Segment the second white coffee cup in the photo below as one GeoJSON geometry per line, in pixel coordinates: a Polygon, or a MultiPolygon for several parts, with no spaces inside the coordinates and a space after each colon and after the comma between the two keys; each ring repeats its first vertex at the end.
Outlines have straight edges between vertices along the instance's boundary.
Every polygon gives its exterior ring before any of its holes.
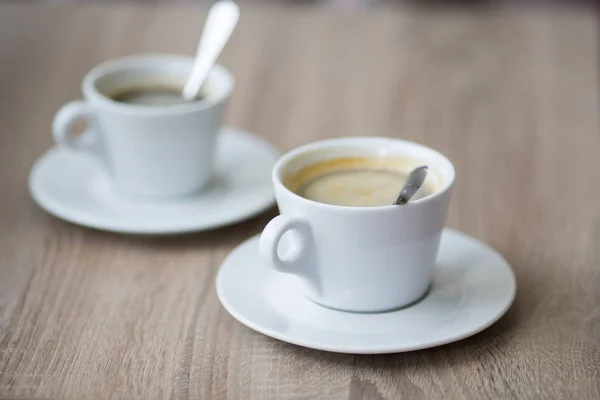
{"type": "Polygon", "coordinates": [[[124,88],[157,84],[169,84],[183,87],[193,64],[193,58],[175,55],[145,55],[114,60],[101,64],[90,71],[83,80],[82,89],[85,100],[68,103],[59,110],[53,124],[53,136],[58,145],[85,152],[97,157],[106,169],[118,191],[125,195],[144,199],[171,198],[197,191],[211,180],[218,135],[226,106],[234,85],[232,75],[222,67],[216,65],[205,85],[207,96],[202,101],[166,106],[147,106],[123,103],[112,100],[109,95],[124,88]],[[75,137],[72,132],[74,125],[77,120],[86,120],[88,128],[81,136],[75,137]]]}
{"type": "Polygon", "coordinates": [[[261,235],[259,248],[261,256],[278,271],[296,275],[305,281],[305,295],[317,303],[331,308],[360,312],[374,312],[393,309],[412,303],[424,295],[430,285],[454,180],[454,169],[450,161],[437,151],[415,143],[389,138],[365,138],[332,139],[303,146],[284,155],[273,168],[272,177],[277,202],[281,215],[270,221],[261,235]],[[388,156],[404,159],[408,171],[415,166],[425,165],[429,167],[428,178],[435,188],[433,194],[406,204],[372,207],[351,207],[326,204],[306,199],[288,189],[284,184],[286,179],[308,166],[321,161],[343,157],[364,157],[375,158],[388,156]]]}

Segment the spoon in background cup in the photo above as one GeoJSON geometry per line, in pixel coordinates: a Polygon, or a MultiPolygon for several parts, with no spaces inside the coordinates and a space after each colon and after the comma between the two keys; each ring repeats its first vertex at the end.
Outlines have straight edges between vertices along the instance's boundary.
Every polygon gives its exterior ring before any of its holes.
{"type": "Polygon", "coordinates": [[[239,19],[239,8],[233,1],[227,0],[222,0],[213,4],[209,11],[200,40],[191,73],[183,89],[182,94],[183,98],[188,101],[192,101],[196,99],[200,93],[203,84],[211,72],[212,68],[230,37],[239,19]]]}
{"type": "Polygon", "coordinates": [[[421,166],[416,168],[410,173],[397,198],[393,204],[396,205],[402,205],[407,203],[417,192],[423,184],[427,175],[428,166],[421,166]]]}

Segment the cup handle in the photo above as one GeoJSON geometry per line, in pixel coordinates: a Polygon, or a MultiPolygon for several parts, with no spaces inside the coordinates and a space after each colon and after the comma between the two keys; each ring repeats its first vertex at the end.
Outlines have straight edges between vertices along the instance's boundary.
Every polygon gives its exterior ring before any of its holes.
{"type": "Polygon", "coordinates": [[[53,121],[52,129],[54,141],[59,145],[78,150],[88,151],[104,159],[104,156],[101,141],[100,132],[95,113],[89,104],[82,101],[74,101],[66,104],[57,112],[53,121]],[[74,124],[79,120],[85,120],[88,125],[87,130],[77,137],[73,135],[72,131],[74,124]]]}
{"type": "Polygon", "coordinates": [[[284,215],[279,215],[269,222],[261,234],[259,244],[259,252],[262,258],[269,262],[273,267],[279,271],[286,273],[290,273],[306,277],[307,272],[299,268],[308,255],[312,245],[310,224],[301,218],[284,215]],[[278,246],[284,234],[290,231],[294,231],[298,234],[292,249],[292,255],[286,259],[282,259],[278,253],[278,246]]]}

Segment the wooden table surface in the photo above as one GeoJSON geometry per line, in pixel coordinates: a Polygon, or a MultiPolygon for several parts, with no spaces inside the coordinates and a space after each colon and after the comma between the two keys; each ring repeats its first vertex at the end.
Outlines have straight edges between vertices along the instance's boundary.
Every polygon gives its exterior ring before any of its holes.
{"type": "Polygon", "coordinates": [[[219,304],[215,291],[215,273],[228,252],[246,238],[259,232],[276,210],[229,228],[178,237],[136,237],[100,232],[65,223],[41,211],[28,195],[27,178],[32,163],[52,145],[50,126],[55,111],[66,101],[80,97],[79,82],[87,70],[105,59],[142,52],[193,53],[204,15],[204,9],[122,5],[59,5],[0,3],[0,338],[0,398],[251,399],[567,398],[600,399],[600,141],[597,21],[585,11],[499,10],[376,10],[367,12],[327,11],[310,8],[253,8],[244,10],[239,28],[221,60],[236,74],[237,84],[226,122],[258,133],[283,151],[317,139],[347,135],[387,135],[418,141],[443,151],[455,162],[458,178],[447,224],[490,243],[512,264],[519,284],[516,301],[505,317],[483,333],[457,343],[428,350],[395,355],[359,356],[326,353],[286,344],[254,332],[232,319],[219,304]]]}

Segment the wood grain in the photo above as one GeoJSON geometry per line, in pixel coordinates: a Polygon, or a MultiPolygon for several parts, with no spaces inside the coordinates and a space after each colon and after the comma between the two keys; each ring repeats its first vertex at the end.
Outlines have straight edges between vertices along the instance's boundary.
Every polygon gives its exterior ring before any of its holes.
{"type": "Polygon", "coordinates": [[[141,52],[193,53],[205,10],[134,5],[58,5],[0,3],[0,326],[0,398],[245,399],[529,399],[600,399],[600,157],[600,141],[597,22],[592,15],[582,12],[441,9],[357,12],[329,11],[307,8],[247,8],[222,61],[236,74],[237,86],[228,115],[228,123],[259,133],[283,151],[317,139],[346,135],[390,135],[418,141],[443,151],[455,162],[458,180],[447,224],[489,242],[512,263],[518,282],[517,300],[506,316],[487,331],[458,343],[424,351],[384,356],[356,356],[325,353],[293,346],[257,334],[233,320],[219,305],[214,288],[215,272],[227,253],[244,239],[259,232],[275,211],[232,227],[194,235],[149,238],[108,234],[71,225],[43,213],[28,196],[27,177],[32,163],[52,144],[49,129],[54,112],[66,101],[80,97],[79,81],[88,69],[106,59],[141,52]]]}

